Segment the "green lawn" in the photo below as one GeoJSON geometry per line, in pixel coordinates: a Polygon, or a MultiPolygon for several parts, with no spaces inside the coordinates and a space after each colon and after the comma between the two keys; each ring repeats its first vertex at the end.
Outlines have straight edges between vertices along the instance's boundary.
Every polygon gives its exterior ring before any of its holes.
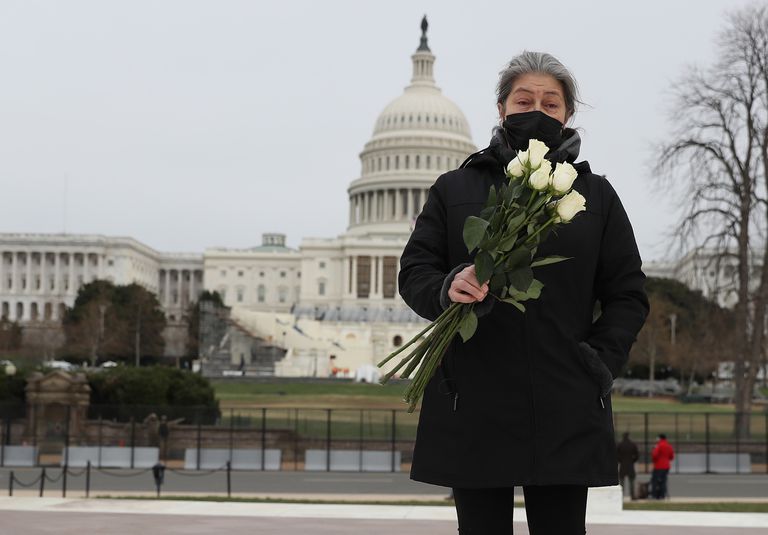
{"type": "MultiPolygon", "coordinates": [[[[403,382],[385,385],[344,382],[335,383],[325,382],[320,383],[302,382],[255,382],[214,380],[212,383],[223,408],[269,407],[274,406],[286,407],[345,408],[406,408],[401,400],[407,384],[403,382]]],[[[613,396],[614,412],[692,413],[718,413],[727,414],[735,412],[733,405],[694,403],[681,403],[676,400],[667,398],[648,398],[613,396]]],[[[753,412],[762,414],[765,408],[758,405],[753,408],[753,412]]]]}

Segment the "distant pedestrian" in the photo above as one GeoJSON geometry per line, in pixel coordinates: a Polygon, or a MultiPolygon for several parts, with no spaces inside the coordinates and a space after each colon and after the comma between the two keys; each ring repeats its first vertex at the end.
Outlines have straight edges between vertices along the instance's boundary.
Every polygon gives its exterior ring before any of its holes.
{"type": "Polygon", "coordinates": [[[617,455],[619,466],[619,481],[623,488],[623,494],[624,490],[625,477],[629,482],[630,496],[632,500],[636,500],[635,481],[636,477],[635,464],[639,458],[639,453],[637,445],[629,438],[629,433],[625,432],[622,437],[622,441],[617,446],[617,455]]]}
{"type": "Polygon", "coordinates": [[[651,497],[655,499],[664,499],[667,495],[667,478],[670,467],[670,463],[674,458],[674,449],[668,441],[665,434],[659,434],[657,443],[652,452],[653,469],[651,481],[651,497]]]}

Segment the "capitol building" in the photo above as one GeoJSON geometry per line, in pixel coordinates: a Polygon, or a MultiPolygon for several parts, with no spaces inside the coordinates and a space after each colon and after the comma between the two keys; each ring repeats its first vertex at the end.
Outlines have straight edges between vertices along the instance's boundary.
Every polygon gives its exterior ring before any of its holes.
{"type": "Polygon", "coordinates": [[[466,119],[460,108],[442,93],[434,78],[435,57],[429,47],[423,20],[421,42],[412,57],[412,78],[402,94],[386,105],[374,123],[372,135],[360,154],[360,176],[351,181],[347,190],[349,205],[348,226],[342,235],[324,239],[303,239],[298,249],[286,247],[284,234],[264,233],[260,246],[238,249],[211,247],[200,253],[169,253],[157,251],[131,238],[65,234],[0,234],[0,313],[6,318],[26,326],[59,323],[65,308],[73,306],[79,287],[98,278],[118,284],[138,283],[156,294],[168,320],[166,355],[179,356],[184,349],[185,312],[203,290],[218,291],[229,308],[228,331],[201,350],[202,363],[223,353],[229,367],[261,374],[304,376],[350,375],[363,367],[373,365],[422,329],[425,323],[400,298],[397,285],[399,258],[436,176],[455,168],[475,149],[466,119]],[[272,362],[256,364],[265,347],[272,362]]]}

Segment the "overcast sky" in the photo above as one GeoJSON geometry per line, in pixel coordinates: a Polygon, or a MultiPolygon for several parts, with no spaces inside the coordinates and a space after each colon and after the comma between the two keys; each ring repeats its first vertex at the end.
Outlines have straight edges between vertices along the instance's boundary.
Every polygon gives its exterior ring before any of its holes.
{"type": "Polygon", "coordinates": [[[656,190],[650,174],[652,146],[668,132],[669,91],[687,64],[711,64],[725,11],[751,2],[738,0],[550,1],[544,2],[483,1],[282,1],[180,0],[68,1],[0,0],[0,232],[80,233],[130,236],[164,252],[201,252],[209,246],[248,247],[260,244],[262,232],[284,232],[290,246],[298,247],[303,237],[335,237],[346,230],[348,212],[347,185],[360,175],[359,153],[370,136],[378,114],[410,82],[412,54],[419,44],[421,15],[429,15],[429,44],[437,59],[434,76],[445,94],[462,108],[470,124],[475,145],[485,147],[495,120],[494,88],[499,70],[514,55],[525,49],[549,51],[570,68],[580,84],[584,105],[574,123],[583,129],[582,155],[598,173],[607,175],[620,195],[632,220],[644,261],[664,258],[667,231],[675,220],[673,204],[656,190]]]}

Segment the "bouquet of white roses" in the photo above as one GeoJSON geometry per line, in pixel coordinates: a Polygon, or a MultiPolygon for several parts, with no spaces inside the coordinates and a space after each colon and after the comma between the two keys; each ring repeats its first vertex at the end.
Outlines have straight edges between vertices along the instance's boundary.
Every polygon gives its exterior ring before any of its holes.
{"type": "MultiPolygon", "coordinates": [[[[557,163],[553,170],[551,162],[544,158],[550,149],[542,142],[531,138],[527,150],[518,152],[505,169],[508,180],[498,188],[491,186],[487,201],[479,216],[468,216],[463,229],[463,239],[470,253],[477,248],[474,260],[476,278],[481,285],[488,282],[490,295],[499,301],[510,304],[525,313],[524,301],[538,298],[544,285],[535,278],[532,268],[559,262],[568,259],[561,256],[535,257],[538,246],[556,225],[570,222],[575,215],[585,209],[585,198],[571,187],[578,173],[569,163],[557,163]]],[[[404,367],[400,377],[407,378],[418,368],[411,384],[406,390],[404,399],[409,405],[409,413],[414,410],[448,346],[457,333],[466,341],[472,337],[477,327],[478,319],[473,309],[475,303],[464,304],[454,302],[435,320],[408,342],[379,363],[379,368],[415,343],[415,348],[381,379],[382,385],[404,367]]]]}

